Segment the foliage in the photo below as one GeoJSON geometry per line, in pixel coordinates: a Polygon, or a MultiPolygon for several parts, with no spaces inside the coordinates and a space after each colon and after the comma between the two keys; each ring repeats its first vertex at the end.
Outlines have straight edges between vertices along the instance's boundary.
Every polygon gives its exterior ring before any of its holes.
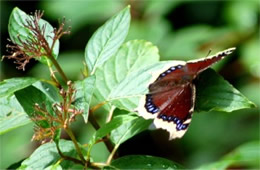
{"type": "Polygon", "coordinates": [[[90,39],[86,47],[85,52],[85,58],[88,70],[90,74],[91,75],[95,73],[96,69],[96,68],[100,66],[114,54],[123,42],[127,34],[129,28],[130,22],[130,10],[128,6],[126,9],[122,11],[114,17],[109,20],[102,26],[96,31],[90,39]]]}
{"type": "MultiPolygon", "coordinates": [[[[154,15],[153,19],[147,20],[145,24],[135,20],[130,25],[131,17],[136,17],[134,12],[130,13],[130,6],[126,7],[108,20],[93,34],[86,45],[84,58],[86,65],[82,65],[83,79],[72,82],[59,64],[59,39],[70,31],[64,29],[64,22],[61,23],[58,29],[54,28],[46,21],[41,18],[43,14],[36,12],[34,16],[27,14],[17,7],[13,9],[9,19],[8,31],[13,45],[9,46],[11,54],[3,58],[15,59],[23,70],[30,59],[40,60],[49,71],[48,78],[23,77],[6,79],[0,83],[0,105],[1,109],[0,124],[0,134],[4,134],[27,124],[32,121],[35,126],[35,133],[32,139],[47,142],[38,147],[28,158],[15,165],[21,169],[59,169],[80,167],[123,169],[135,168],[142,169],[177,169],[187,167],[161,157],[142,155],[129,155],[117,158],[119,147],[142,132],[149,129],[152,121],[143,119],[136,114],[135,110],[138,105],[140,97],[147,92],[148,84],[152,77],[151,73],[159,71],[166,66],[171,65],[172,61],[159,61],[161,55],[168,60],[169,56],[177,58],[183,56],[187,59],[193,54],[197,56],[205,52],[197,50],[199,47],[208,49],[209,40],[224,34],[228,36],[233,35],[228,29],[216,29],[204,26],[191,27],[178,31],[173,34],[169,33],[169,23],[159,17],[166,14],[168,10],[182,3],[172,3],[167,5],[153,1],[149,2],[143,2],[144,16],[154,15]],[[72,126],[72,122],[78,122],[80,114],[84,120],[83,127],[91,123],[95,130],[92,134],[90,130],[83,133],[88,135],[87,144],[81,144],[76,138],[72,126]],[[91,153],[99,142],[104,143],[110,154],[107,159],[101,162],[95,161],[91,153]],[[70,140],[63,140],[62,130],[70,140]],[[103,121],[98,120],[99,111],[102,115],[103,121]],[[186,42],[190,42],[187,46],[183,47],[186,42]],[[157,13],[153,13],[154,9],[158,9],[157,13]]],[[[232,112],[243,109],[247,109],[257,107],[254,103],[248,99],[232,85],[211,69],[207,69],[196,80],[197,91],[195,112],[206,112],[213,111],[232,112]]],[[[230,168],[237,166],[255,168],[259,167],[258,160],[259,142],[254,142],[239,147],[215,163],[201,165],[198,169],[230,168]]],[[[244,18],[253,15],[250,11],[244,11],[240,4],[236,4],[236,9],[228,6],[226,10],[230,11],[228,17],[242,32],[248,27],[253,29],[254,21],[250,21],[248,25],[239,25],[240,21],[234,20],[234,14],[237,9],[242,9],[244,18]]],[[[256,45],[258,41],[254,40],[241,47],[243,53],[252,57],[242,59],[247,63],[252,63],[256,53],[256,45]]],[[[237,40],[231,37],[229,42],[217,41],[210,46],[219,49],[224,46],[235,45],[237,40]]],[[[91,2],[84,14],[100,16],[99,11],[91,8],[100,2],[91,2]]],[[[79,16],[75,16],[74,24],[79,26],[83,19],[79,16]]],[[[70,6],[65,4],[55,12],[59,13],[70,6]]],[[[119,2],[106,3],[121,6],[119,2]]],[[[106,6],[103,10],[108,9],[107,14],[112,9],[106,6]]],[[[83,2],[79,2],[77,7],[81,8],[83,2]]],[[[211,126],[204,121],[202,126],[211,126]]],[[[43,6],[51,7],[47,2],[43,6]]],[[[93,22],[90,16],[87,21],[93,22]]],[[[243,38],[251,37],[250,33],[243,38]]],[[[250,68],[246,68],[250,73],[250,68]]]]}
{"type": "Polygon", "coordinates": [[[163,158],[150,156],[138,155],[131,155],[127,156],[117,159],[111,163],[110,167],[107,168],[112,169],[130,169],[128,168],[135,169],[178,169],[183,168],[182,166],[178,165],[178,164],[163,158]]]}
{"type": "Polygon", "coordinates": [[[197,100],[196,104],[197,110],[206,111],[212,110],[230,112],[240,109],[247,108],[255,107],[255,103],[251,102],[237,90],[234,88],[226,81],[221,77],[217,76],[215,72],[211,70],[206,70],[208,71],[203,72],[198,79],[197,88],[197,100]]]}
{"type": "Polygon", "coordinates": [[[89,110],[91,99],[95,85],[96,80],[95,76],[91,76],[86,78],[82,81],[75,82],[76,89],[77,91],[74,103],[75,107],[76,107],[79,109],[84,110],[83,115],[83,117],[85,121],[86,124],[88,119],[89,110]]]}
{"type": "MultiPolygon", "coordinates": [[[[35,39],[39,37],[36,36],[36,32],[32,31],[29,27],[28,22],[32,16],[27,15],[27,14],[18,8],[14,8],[9,20],[8,30],[10,37],[12,41],[17,43],[17,44],[22,46],[24,44],[21,42],[25,42],[29,40],[38,41],[35,39]],[[28,24],[28,27],[24,26],[28,24]]],[[[39,22],[39,27],[43,28],[43,34],[47,41],[47,42],[51,47],[54,42],[53,52],[52,50],[52,52],[55,58],[59,57],[58,56],[59,48],[59,41],[56,42],[56,40],[52,38],[55,36],[53,27],[46,21],[42,19],[39,22]]],[[[47,64],[47,58],[43,55],[39,55],[39,60],[44,63],[47,64]]],[[[25,52],[29,54],[29,51],[25,52]]],[[[40,49],[41,51],[45,49],[40,49]]]]}
{"type": "MultiPolygon", "coordinates": [[[[58,163],[57,165],[57,163],[60,158],[60,156],[57,150],[56,146],[54,142],[50,142],[42,145],[34,151],[30,157],[23,161],[19,169],[43,169],[48,167],[52,165],[52,166],[56,166],[60,164],[58,163]]],[[[60,142],[61,150],[64,154],[72,156],[72,155],[76,155],[72,141],[60,140],[60,142]]],[[[63,162],[63,168],[67,168],[71,166],[70,163],[71,162],[63,162]]]]}
{"type": "Polygon", "coordinates": [[[259,141],[252,141],[254,142],[247,143],[239,147],[221,159],[220,161],[199,167],[198,169],[213,169],[211,168],[224,169],[237,167],[244,168],[252,168],[259,167],[259,151],[260,147],[259,145],[259,141]]]}

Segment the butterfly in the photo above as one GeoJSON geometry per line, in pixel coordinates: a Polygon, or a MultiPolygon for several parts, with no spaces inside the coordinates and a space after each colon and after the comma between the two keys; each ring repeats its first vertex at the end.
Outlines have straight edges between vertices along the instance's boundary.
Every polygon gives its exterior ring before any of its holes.
{"type": "Polygon", "coordinates": [[[208,68],[215,63],[232,53],[236,48],[230,48],[228,49],[217,53],[217,54],[204,58],[196,60],[184,61],[175,61],[173,65],[172,65],[162,72],[158,73],[154,76],[154,80],[148,85],[149,92],[141,97],[139,103],[137,110],[140,116],[144,117],[146,119],[154,119],[154,123],[157,128],[161,128],[167,130],[169,133],[169,140],[176,138],[181,138],[185,133],[190,125],[192,114],[194,110],[196,93],[196,88],[193,82],[194,80],[200,73],[208,68]]]}

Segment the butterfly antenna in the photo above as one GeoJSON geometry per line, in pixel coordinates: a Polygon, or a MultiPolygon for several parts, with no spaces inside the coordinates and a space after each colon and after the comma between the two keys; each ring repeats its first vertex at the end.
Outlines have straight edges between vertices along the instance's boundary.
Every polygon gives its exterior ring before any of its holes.
{"type": "MultiPolygon", "coordinates": [[[[205,59],[209,56],[212,51],[212,49],[209,49],[208,53],[205,58],[205,59]]],[[[200,66],[198,70],[199,70],[204,66],[200,66]]]]}
{"type": "Polygon", "coordinates": [[[212,49],[209,49],[208,53],[205,58],[209,56],[212,51],[212,49]]]}

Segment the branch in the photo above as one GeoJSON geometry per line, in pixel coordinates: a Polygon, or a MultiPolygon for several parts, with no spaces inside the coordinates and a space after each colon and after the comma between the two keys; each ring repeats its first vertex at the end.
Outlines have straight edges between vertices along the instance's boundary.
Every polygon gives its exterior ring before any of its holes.
{"type": "Polygon", "coordinates": [[[65,130],[66,132],[70,137],[73,142],[77,152],[81,160],[84,164],[85,166],[86,161],[87,160],[85,160],[80,148],[74,135],[70,128],[66,128],[65,130]]]}
{"type": "MultiPolygon", "coordinates": [[[[92,111],[90,109],[89,114],[89,120],[90,122],[97,131],[100,127],[95,118],[92,111]]],[[[114,147],[111,141],[110,141],[108,136],[107,136],[103,138],[103,140],[106,146],[110,153],[111,152],[112,152],[114,147]]]]}
{"type": "Polygon", "coordinates": [[[113,149],[108,158],[106,164],[108,164],[108,166],[111,162],[119,146],[120,145],[116,145],[113,149]]]}
{"type": "Polygon", "coordinates": [[[80,164],[84,166],[85,164],[81,161],[75,158],[68,156],[64,155],[61,151],[59,147],[58,143],[55,142],[56,146],[57,149],[59,154],[63,159],[72,161],[77,164],[80,164]]]}

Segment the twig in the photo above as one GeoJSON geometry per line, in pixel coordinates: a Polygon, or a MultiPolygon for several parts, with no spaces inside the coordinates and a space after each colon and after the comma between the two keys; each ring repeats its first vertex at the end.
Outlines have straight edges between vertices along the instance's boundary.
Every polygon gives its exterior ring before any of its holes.
{"type": "Polygon", "coordinates": [[[106,164],[108,164],[108,166],[111,162],[119,146],[120,145],[116,145],[113,149],[108,158],[106,164]]]}
{"type": "Polygon", "coordinates": [[[80,148],[74,135],[70,128],[69,127],[65,129],[66,132],[69,136],[74,144],[74,145],[79,156],[81,160],[84,164],[85,166],[86,161],[87,160],[85,160],[80,148]]]}
{"type": "Polygon", "coordinates": [[[64,81],[64,82],[68,82],[68,79],[60,66],[56,60],[51,53],[50,55],[49,53],[48,57],[52,62],[59,73],[64,81]]]}
{"type": "Polygon", "coordinates": [[[94,113],[94,112],[102,106],[106,104],[107,102],[108,101],[103,101],[105,102],[102,102],[96,105],[90,109],[90,112],[94,113]]]}
{"type": "Polygon", "coordinates": [[[95,162],[91,163],[91,166],[94,167],[101,167],[108,166],[108,164],[104,163],[95,162]]]}
{"type": "Polygon", "coordinates": [[[64,155],[61,151],[59,147],[59,144],[55,142],[56,146],[57,149],[59,154],[63,159],[72,161],[77,164],[80,164],[84,166],[84,163],[82,161],[72,157],[64,155]]]}
{"type": "MultiPolygon", "coordinates": [[[[97,131],[100,127],[95,118],[91,110],[89,112],[89,120],[90,122],[97,131]]],[[[109,151],[109,152],[113,152],[112,151],[114,147],[112,143],[108,138],[108,136],[107,136],[103,138],[103,140],[106,146],[109,151]]]]}
{"type": "Polygon", "coordinates": [[[115,106],[112,106],[109,112],[109,114],[107,118],[106,123],[110,122],[112,118],[114,110],[115,110],[115,106]]]}

